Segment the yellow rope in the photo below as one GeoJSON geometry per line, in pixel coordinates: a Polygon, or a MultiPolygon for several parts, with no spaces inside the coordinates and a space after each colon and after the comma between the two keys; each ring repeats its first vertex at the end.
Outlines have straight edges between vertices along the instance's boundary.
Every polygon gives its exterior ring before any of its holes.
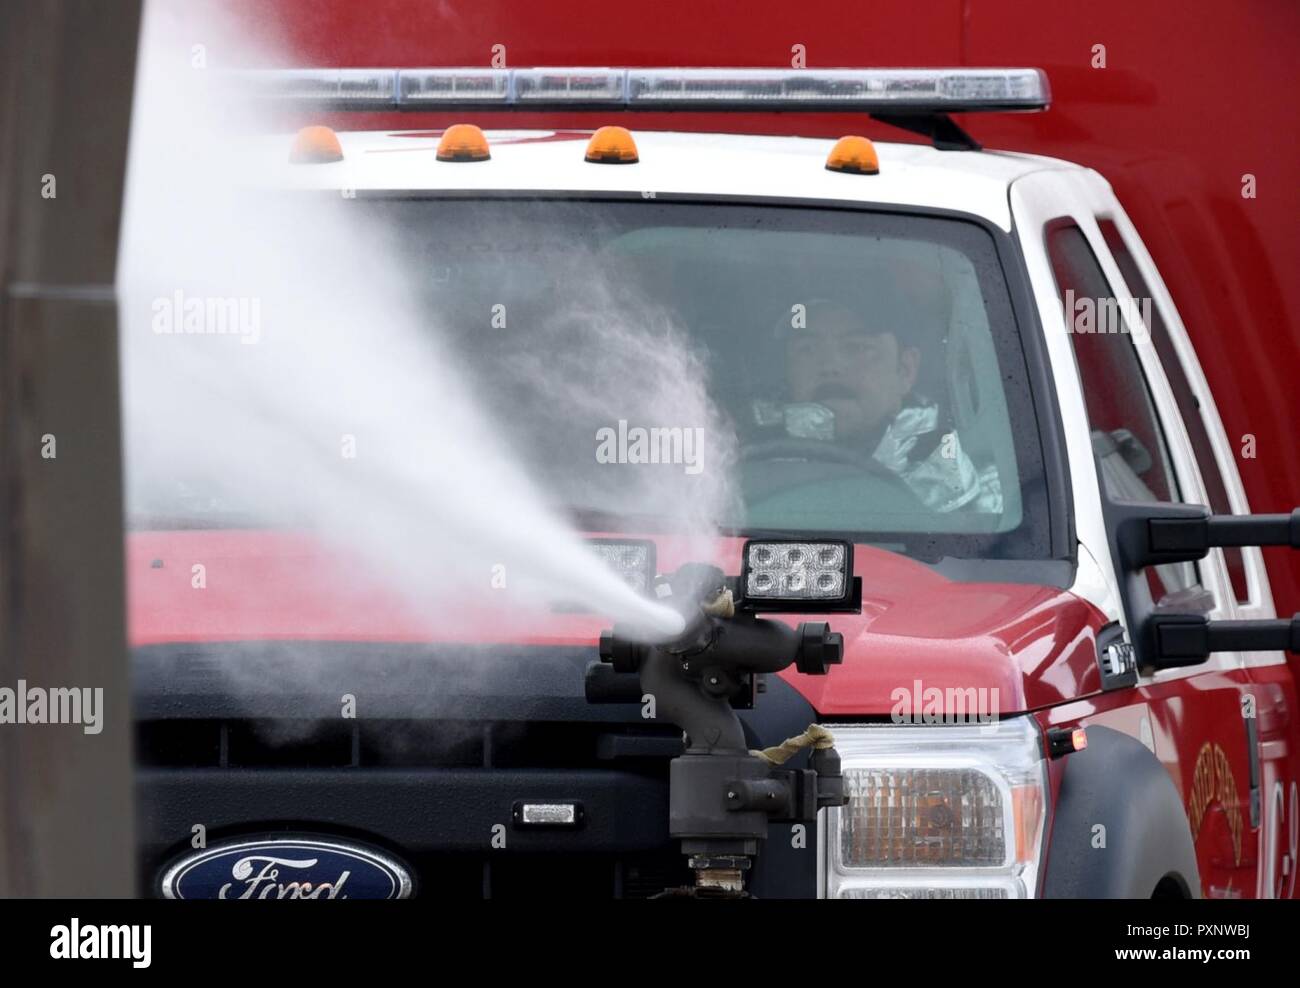
{"type": "Polygon", "coordinates": [[[707,615],[726,619],[734,617],[735,609],[733,596],[730,589],[724,589],[711,601],[700,606],[701,610],[707,615]]]}
{"type": "Polygon", "coordinates": [[[780,745],[761,750],[751,750],[750,754],[764,759],[773,765],[781,765],[805,748],[823,749],[833,747],[834,740],[830,730],[813,723],[802,733],[783,741],[780,745]]]}

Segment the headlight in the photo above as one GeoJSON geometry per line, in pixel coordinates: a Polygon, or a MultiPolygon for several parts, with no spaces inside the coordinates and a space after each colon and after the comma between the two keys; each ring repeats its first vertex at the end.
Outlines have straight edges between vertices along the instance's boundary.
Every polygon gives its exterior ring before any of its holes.
{"type": "Polygon", "coordinates": [[[819,849],[823,893],[830,898],[1021,898],[1035,895],[1044,834],[1047,778],[1038,727],[1030,718],[1020,717],[980,726],[829,725],[842,760],[847,806],[824,811],[819,849]]]}

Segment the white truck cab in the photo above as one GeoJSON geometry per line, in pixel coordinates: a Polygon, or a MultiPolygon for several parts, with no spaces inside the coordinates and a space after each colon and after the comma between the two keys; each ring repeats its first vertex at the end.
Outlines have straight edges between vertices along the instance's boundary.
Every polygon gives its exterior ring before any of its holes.
{"type": "MultiPolygon", "coordinates": [[[[1211,505],[1221,513],[1248,514],[1249,506],[1215,403],[1177,310],[1140,238],[1105,179],[1090,168],[1044,156],[981,149],[961,151],[914,144],[872,142],[879,170],[865,175],[826,167],[836,142],[809,138],[677,132],[635,132],[636,162],[618,168],[586,160],[591,131],[487,130],[480,133],[490,156],[478,162],[437,162],[441,133],[410,131],[340,131],[327,137],[337,142],[337,159],[319,164],[292,163],[286,136],[263,139],[256,170],[283,187],[338,191],[345,196],[374,194],[618,196],[660,201],[688,199],[909,209],[977,218],[1015,239],[1036,308],[1062,422],[1081,559],[1075,588],[1116,621],[1124,621],[1099,493],[1102,489],[1087,412],[1086,392],[1105,386],[1143,390],[1165,447],[1161,452],[1178,502],[1211,505]],[[1100,297],[1057,286],[1047,231],[1068,228],[1093,254],[1100,297]],[[1113,384],[1081,377],[1071,339],[1074,332],[1118,335],[1107,345],[1123,352],[1130,376],[1113,384]],[[1142,320],[1158,320],[1155,333],[1142,320]]],[[[1259,547],[1232,547],[1232,566],[1216,546],[1198,570],[1196,607],[1213,618],[1272,618],[1273,603],[1259,547]]],[[[1280,653],[1265,653],[1246,661],[1281,662],[1280,653]]]]}

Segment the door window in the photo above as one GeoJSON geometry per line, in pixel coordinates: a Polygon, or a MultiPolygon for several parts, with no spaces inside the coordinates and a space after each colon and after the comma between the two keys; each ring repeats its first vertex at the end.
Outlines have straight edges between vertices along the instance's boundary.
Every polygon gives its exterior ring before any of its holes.
{"type": "MultiPolygon", "coordinates": [[[[1223,477],[1214,456],[1209,434],[1201,413],[1199,402],[1184,371],[1158,306],[1152,300],[1148,308],[1141,310],[1148,318],[1148,330],[1165,372],[1187,432],[1202,477],[1210,507],[1216,514],[1232,514],[1223,477]]],[[[1137,263],[1113,220],[1103,218],[1098,221],[1103,236],[1130,290],[1143,299],[1152,299],[1151,292],[1137,263]]],[[[1247,603],[1249,599],[1243,552],[1240,548],[1229,547],[1222,550],[1235,597],[1239,603],[1247,603]]]]}
{"type": "MultiPolygon", "coordinates": [[[[1167,502],[1182,501],[1155,406],[1129,332],[1135,306],[1116,297],[1082,231],[1071,221],[1048,224],[1047,246],[1081,378],[1094,448],[1108,497],[1117,500],[1167,502]]],[[[1153,600],[1161,607],[1183,611],[1208,611],[1214,603],[1201,586],[1194,563],[1150,567],[1146,572],[1153,600]]]]}

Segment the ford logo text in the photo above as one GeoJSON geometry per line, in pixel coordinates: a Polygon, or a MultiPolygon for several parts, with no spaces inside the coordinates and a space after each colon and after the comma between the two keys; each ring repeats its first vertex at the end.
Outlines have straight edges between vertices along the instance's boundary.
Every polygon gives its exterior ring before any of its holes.
{"type": "Polygon", "coordinates": [[[164,897],[174,899],[386,899],[410,897],[413,883],[408,869],[386,853],[364,845],[332,839],[304,837],[225,842],[187,856],[172,864],[162,876],[161,890],[164,897]]]}

